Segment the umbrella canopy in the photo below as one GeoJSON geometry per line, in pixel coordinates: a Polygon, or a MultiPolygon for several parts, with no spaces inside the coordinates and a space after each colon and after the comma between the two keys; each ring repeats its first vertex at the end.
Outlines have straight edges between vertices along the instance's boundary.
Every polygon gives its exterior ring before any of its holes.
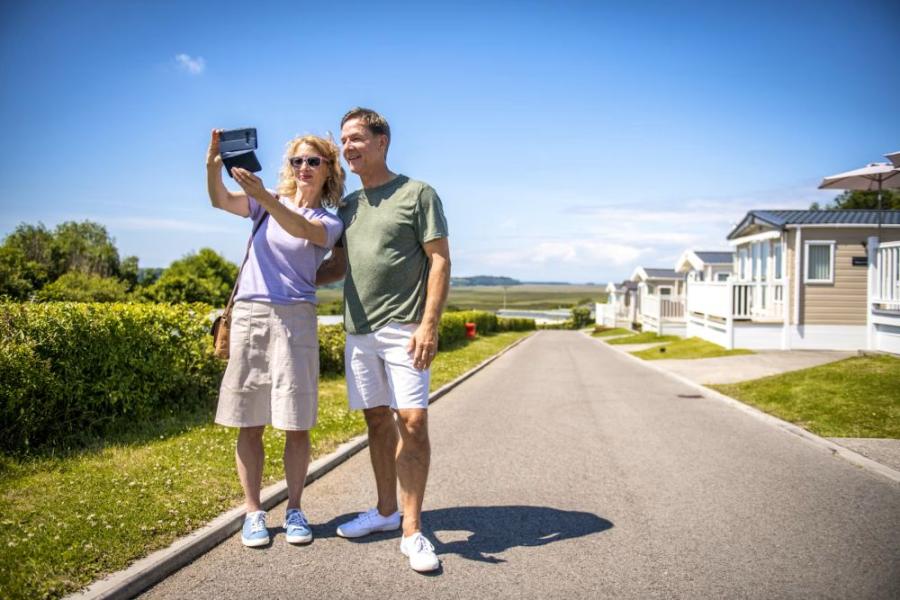
{"type": "Polygon", "coordinates": [[[872,163],[862,168],[831,176],[825,177],[818,189],[837,189],[871,191],[879,191],[883,189],[900,189],[900,168],[890,163],[872,163]]]}
{"type": "Polygon", "coordinates": [[[900,152],[896,152],[884,155],[892,162],[894,166],[900,168],[900,152]]]}
{"type": "Polygon", "coordinates": [[[880,237],[881,231],[882,189],[900,189],[900,167],[896,165],[898,152],[886,155],[892,163],[872,163],[862,168],[824,178],[818,189],[835,189],[873,191],[878,191],[877,199],[879,215],[878,222],[878,232],[880,237]]]}

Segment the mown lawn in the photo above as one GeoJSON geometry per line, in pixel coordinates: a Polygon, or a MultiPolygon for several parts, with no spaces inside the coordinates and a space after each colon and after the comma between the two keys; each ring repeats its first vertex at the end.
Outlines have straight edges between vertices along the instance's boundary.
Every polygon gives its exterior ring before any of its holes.
{"type": "MultiPolygon", "coordinates": [[[[122,569],[132,561],[169,544],[243,501],[233,456],[237,430],[214,425],[210,411],[147,424],[132,440],[125,436],[114,444],[66,456],[19,459],[0,456],[0,518],[6,534],[0,544],[0,598],[56,598],[80,588],[106,573],[122,569]]],[[[366,430],[360,413],[347,411],[343,378],[333,377],[321,380],[318,424],[311,434],[314,457],[325,454],[344,441],[366,430]]],[[[432,369],[432,389],[442,386],[529,332],[507,332],[485,337],[438,354],[432,369]]],[[[264,486],[283,479],[282,454],[284,433],[269,428],[265,436],[266,456],[264,486]]],[[[326,507],[308,507],[313,521],[329,518],[326,507]]]]}
{"type": "Polygon", "coordinates": [[[863,356],[793,372],[746,382],[708,386],[785,420],[792,422],[824,437],[900,438],[900,358],[888,356],[863,356]]]}
{"type": "Polygon", "coordinates": [[[673,359],[694,359],[753,354],[751,350],[740,349],[727,350],[723,347],[703,339],[694,337],[695,338],[679,339],[660,347],[652,348],[632,353],[633,355],[646,360],[673,359]]]}
{"type": "Polygon", "coordinates": [[[648,331],[625,337],[621,337],[613,339],[607,341],[607,343],[617,345],[651,343],[656,343],[671,342],[681,339],[677,336],[661,336],[653,332],[648,331]]]}
{"type": "Polygon", "coordinates": [[[594,329],[591,335],[594,337],[605,337],[614,336],[629,335],[635,333],[630,330],[623,328],[604,328],[599,326],[594,329]]]}

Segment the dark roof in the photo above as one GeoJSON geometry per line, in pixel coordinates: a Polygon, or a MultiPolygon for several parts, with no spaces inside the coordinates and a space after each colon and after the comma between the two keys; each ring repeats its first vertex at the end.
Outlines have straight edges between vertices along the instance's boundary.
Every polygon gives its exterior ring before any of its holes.
{"type": "Polygon", "coordinates": [[[673,269],[651,268],[643,268],[649,278],[653,279],[655,278],[678,279],[684,277],[673,269]]]}
{"type": "Polygon", "coordinates": [[[706,264],[732,264],[735,252],[722,251],[697,251],[693,252],[706,264]]]}
{"type": "Polygon", "coordinates": [[[630,280],[624,280],[620,285],[620,287],[623,287],[633,291],[633,290],[637,290],[638,286],[638,283],[630,280]]]}
{"type": "Polygon", "coordinates": [[[742,221],[729,233],[728,239],[739,237],[737,233],[747,227],[757,223],[763,223],[778,229],[784,229],[787,225],[840,224],[852,224],[877,226],[880,211],[882,224],[900,225],[900,210],[848,210],[757,210],[749,211],[742,221]]]}

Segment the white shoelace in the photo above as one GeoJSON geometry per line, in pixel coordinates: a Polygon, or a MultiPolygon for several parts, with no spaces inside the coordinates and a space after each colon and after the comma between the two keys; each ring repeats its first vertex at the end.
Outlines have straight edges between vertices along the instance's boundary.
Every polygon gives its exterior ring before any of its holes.
{"type": "Polygon", "coordinates": [[[286,521],[286,525],[291,525],[295,526],[308,527],[308,522],[302,512],[298,511],[292,511],[288,516],[286,521]]]}
{"type": "Polygon", "coordinates": [[[255,533],[260,531],[266,529],[266,522],[265,515],[257,515],[253,520],[251,524],[251,533],[255,533]]]}
{"type": "Polygon", "coordinates": [[[434,548],[428,539],[423,535],[418,535],[414,543],[414,548],[417,553],[424,552],[433,552],[434,548]]]}

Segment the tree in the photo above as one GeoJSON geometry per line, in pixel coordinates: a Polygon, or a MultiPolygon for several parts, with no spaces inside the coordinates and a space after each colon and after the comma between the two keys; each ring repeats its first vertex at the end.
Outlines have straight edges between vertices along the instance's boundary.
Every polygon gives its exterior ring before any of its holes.
{"type": "Polygon", "coordinates": [[[0,294],[16,299],[26,299],[31,293],[59,276],[53,257],[54,247],[54,236],[43,224],[33,225],[22,223],[7,237],[0,248],[0,294]]]}
{"type": "Polygon", "coordinates": [[[55,281],[43,287],[36,295],[36,300],[43,301],[107,302],[120,302],[127,300],[128,283],[115,277],[103,277],[99,275],[77,271],[71,271],[64,274],[55,281]]]}
{"type": "MultiPolygon", "coordinates": [[[[830,203],[824,209],[838,210],[845,209],[878,209],[878,191],[845,190],[830,203]]],[[[889,209],[900,210],[900,191],[894,190],[882,190],[882,209],[889,209]]],[[[810,210],[820,210],[819,204],[814,202],[810,207],[810,210]]]]}
{"type": "Polygon", "coordinates": [[[54,257],[61,272],[77,271],[95,274],[105,277],[120,275],[120,266],[119,255],[113,240],[109,236],[104,226],[90,221],[76,222],[70,221],[59,224],[54,232],[54,257]]]}
{"type": "Polygon", "coordinates": [[[194,254],[188,254],[183,258],[174,262],[163,273],[157,281],[144,290],[143,296],[150,300],[160,302],[202,302],[215,306],[224,306],[229,298],[238,270],[237,266],[222,257],[212,249],[205,248],[194,254]]]}
{"type": "Polygon", "coordinates": [[[70,272],[124,279],[127,289],[133,289],[137,283],[139,270],[137,257],[128,257],[121,261],[113,239],[108,234],[104,225],[89,221],[77,222],[69,221],[59,225],[51,232],[41,223],[34,225],[23,223],[5,238],[0,248],[0,296],[21,300],[29,298],[51,282],[58,282],[50,293],[57,297],[61,294],[60,287],[69,283],[76,286],[71,292],[73,297],[85,296],[87,289],[95,288],[94,280],[71,278],[62,279],[63,275],[70,272]]]}

